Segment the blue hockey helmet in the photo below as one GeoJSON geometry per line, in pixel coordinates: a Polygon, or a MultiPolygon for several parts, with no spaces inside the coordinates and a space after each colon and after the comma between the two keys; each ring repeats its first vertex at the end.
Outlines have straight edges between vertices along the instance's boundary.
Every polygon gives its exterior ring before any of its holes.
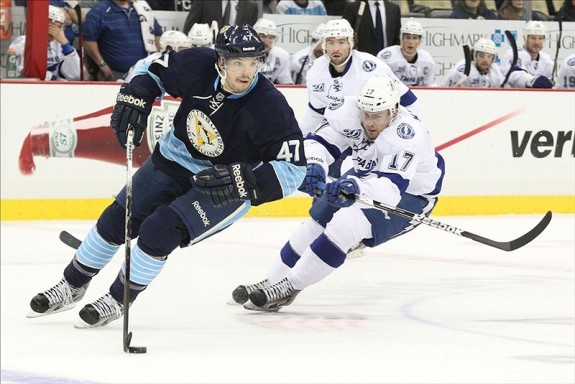
{"type": "Polygon", "coordinates": [[[257,33],[251,26],[245,24],[243,25],[233,25],[224,27],[218,34],[216,39],[215,48],[216,52],[221,56],[225,58],[232,57],[258,57],[264,55],[264,46],[257,33]]]}

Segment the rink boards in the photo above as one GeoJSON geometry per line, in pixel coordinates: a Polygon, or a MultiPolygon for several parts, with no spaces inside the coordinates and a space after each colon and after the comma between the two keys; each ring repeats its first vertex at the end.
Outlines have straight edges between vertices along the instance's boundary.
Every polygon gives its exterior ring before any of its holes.
{"type": "MultiPolygon", "coordinates": [[[[575,213],[575,142],[574,138],[575,116],[575,92],[552,90],[498,90],[414,88],[420,104],[420,117],[427,125],[437,149],[446,160],[446,172],[441,199],[434,213],[438,215],[503,214],[541,213],[550,210],[559,213],[575,213]]],[[[2,163],[1,220],[64,219],[95,219],[125,183],[125,169],[123,164],[104,162],[111,157],[106,151],[117,151],[117,143],[94,143],[93,151],[85,140],[86,134],[95,127],[108,134],[109,108],[113,106],[118,85],[111,83],[46,83],[1,81],[0,86],[1,98],[1,159],[2,163]],[[33,127],[40,127],[49,133],[50,157],[34,156],[35,171],[29,175],[21,174],[18,163],[23,143],[33,127]],[[84,157],[87,152],[90,159],[77,157],[81,152],[84,157]]],[[[289,217],[304,217],[311,202],[309,197],[297,192],[293,197],[252,209],[250,216],[289,217]]],[[[168,98],[154,109],[150,137],[165,127],[178,102],[168,98]]],[[[303,115],[307,102],[307,89],[295,87],[280,87],[299,120],[303,115]]]]}

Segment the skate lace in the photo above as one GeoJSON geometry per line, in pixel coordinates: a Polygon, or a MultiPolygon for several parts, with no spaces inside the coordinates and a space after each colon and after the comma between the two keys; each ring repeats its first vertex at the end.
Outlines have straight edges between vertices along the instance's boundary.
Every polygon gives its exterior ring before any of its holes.
{"type": "Polygon", "coordinates": [[[96,310],[100,316],[100,319],[103,319],[114,316],[119,318],[122,314],[123,306],[119,303],[108,293],[97,300],[91,304],[96,310]]]}
{"type": "Polygon", "coordinates": [[[285,298],[292,294],[294,290],[291,284],[287,278],[284,279],[277,283],[268,287],[263,290],[268,300],[268,302],[277,300],[283,298],[285,298]]]}
{"type": "Polygon", "coordinates": [[[65,279],[62,279],[57,285],[44,292],[44,294],[48,299],[50,308],[51,307],[57,304],[67,305],[73,302],[73,296],[75,293],[76,289],[69,285],[65,279]]]}
{"type": "Polygon", "coordinates": [[[258,289],[264,289],[270,286],[269,281],[268,283],[267,277],[266,279],[260,282],[254,284],[246,285],[245,287],[248,294],[258,289]]]}

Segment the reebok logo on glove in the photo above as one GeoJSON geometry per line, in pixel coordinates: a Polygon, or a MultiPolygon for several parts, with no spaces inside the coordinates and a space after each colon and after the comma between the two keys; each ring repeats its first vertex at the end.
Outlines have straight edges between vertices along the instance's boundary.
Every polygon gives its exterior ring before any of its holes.
{"type": "Polygon", "coordinates": [[[127,95],[120,93],[119,93],[117,97],[117,102],[121,102],[136,106],[137,107],[144,109],[146,108],[146,104],[147,102],[143,99],[139,98],[135,98],[131,95],[127,95]]]}
{"type": "Polygon", "coordinates": [[[248,193],[244,186],[245,186],[245,182],[242,176],[242,171],[241,164],[237,163],[236,164],[232,164],[232,169],[233,179],[235,183],[236,189],[239,195],[239,198],[243,200],[249,200],[248,193]]]}

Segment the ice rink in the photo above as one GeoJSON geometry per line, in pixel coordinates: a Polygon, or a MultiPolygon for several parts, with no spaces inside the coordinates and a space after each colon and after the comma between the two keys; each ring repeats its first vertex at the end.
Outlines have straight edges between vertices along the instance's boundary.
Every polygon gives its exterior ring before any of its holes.
{"type": "MultiPolygon", "coordinates": [[[[1,222],[1,383],[448,383],[575,383],[575,297],[575,215],[555,215],[549,227],[532,243],[517,251],[505,252],[425,226],[372,250],[361,258],[347,260],[341,268],[325,280],[303,291],[292,305],[277,313],[256,313],[226,303],[237,284],[257,282],[265,278],[271,262],[302,219],[244,219],[217,236],[192,247],[175,251],[161,273],[130,309],[130,328],[135,346],[147,346],[147,355],[128,355],[122,351],[122,320],[100,329],[82,330],[72,328],[80,307],[102,295],[114,279],[123,257],[123,248],[109,266],[98,275],[78,307],[64,313],[32,319],[26,318],[31,297],[57,283],[74,252],[57,239],[63,228],[82,238],[94,221],[1,222]]],[[[437,217],[442,221],[495,240],[512,240],[532,228],[543,215],[507,215],[483,217],[437,217]]]]}

